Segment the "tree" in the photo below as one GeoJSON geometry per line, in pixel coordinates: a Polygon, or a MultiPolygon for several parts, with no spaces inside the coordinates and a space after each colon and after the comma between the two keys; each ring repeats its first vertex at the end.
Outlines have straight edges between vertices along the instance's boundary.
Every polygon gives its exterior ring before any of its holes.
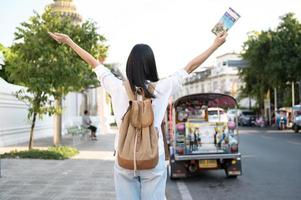
{"type": "Polygon", "coordinates": [[[281,17],[280,16],[281,21],[273,35],[273,47],[270,53],[271,62],[272,68],[277,70],[273,71],[274,76],[281,80],[284,78],[283,76],[285,73],[285,80],[282,81],[282,85],[286,81],[296,81],[300,80],[301,76],[301,69],[300,71],[301,65],[301,23],[296,19],[292,13],[289,13],[281,17]]]}
{"type": "Polygon", "coordinates": [[[265,95],[271,84],[270,82],[271,80],[267,78],[269,69],[268,60],[266,56],[270,49],[270,44],[271,31],[265,32],[257,33],[259,32],[253,32],[249,34],[248,39],[244,44],[244,49],[247,49],[242,55],[245,60],[247,60],[248,66],[240,71],[240,75],[244,81],[245,85],[242,89],[242,95],[255,97],[260,107],[264,106],[263,105],[263,100],[265,95]]]}
{"type": "Polygon", "coordinates": [[[273,88],[278,88],[279,93],[282,94],[282,106],[285,106],[285,103],[290,95],[287,95],[287,82],[298,82],[301,78],[301,25],[291,12],[279,18],[282,19],[275,30],[271,30],[258,32],[251,32],[248,37],[247,41],[244,42],[242,56],[247,61],[248,66],[240,70],[240,75],[245,84],[245,85],[242,89],[242,95],[255,97],[261,109],[263,106],[263,100],[268,90],[273,91],[273,88]]]}
{"type": "Polygon", "coordinates": [[[67,94],[72,91],[81,91],[90,86],[99,84],[94,74],[84,62],[69,48],[64,45],[59,45],[48,36],[48,31],[61,32],[68,34],[76,42],[85,49],[95,55],[100,53],[106,55],[107,48],[104,44],[105,38],[97,33],[97,28],[95,23],[90,21],[85,21],[82,25],[74,24],[69,17],[61,18],[58,14],[52,13],[48,7],[42,15],[35,12],[33,17],[30,18],[28,22],[23,22],[15,33],[15,42],[11,48],[13,55],[9,60],[10,64],[7,70],[11,79],[19,84],[27,87],[27,91],[19,91],[17,95],[20,99],[25,100],[30,105],[28,117],[32,120],[29,145],[30,150],[33,145],[33,134],[37,115],[41,117],[45,114],[51,115],[56,113],[60,114],[62,109],[61,106],[55,107],[54,103],[54,99],[59,102],[67,94]],[[100,48],[103,52],[98,52],[100,48]]]}

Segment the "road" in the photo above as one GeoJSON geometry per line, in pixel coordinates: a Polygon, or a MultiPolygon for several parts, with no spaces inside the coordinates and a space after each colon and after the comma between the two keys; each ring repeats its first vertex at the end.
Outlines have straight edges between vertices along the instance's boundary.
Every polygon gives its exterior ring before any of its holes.
{"type": "Polygon", "coordinates": [[[283,131],[255,128],[245,128],[240,131],[240,151],[242,154],[242,161],[243,175],[235,179],[227,179],[223,170],[206,171],[195,177],[173,181],[168,180],[167,185],[167,200],[180,200],[178,199],[189,200],[239,200],[301,200],[301,134],[296,134],[289,130],[283,131]]]}

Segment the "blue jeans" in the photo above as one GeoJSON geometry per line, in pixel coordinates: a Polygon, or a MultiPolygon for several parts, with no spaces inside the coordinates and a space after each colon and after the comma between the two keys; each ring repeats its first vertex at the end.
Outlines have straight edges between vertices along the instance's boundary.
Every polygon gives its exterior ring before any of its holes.
{"type": "Polygon", "coordinates": [[[159,161],[157,165],[154,169],[146,170],[136,170],[136,176],[134,176],[134,171],[125,169],[119,166],[116,158],[114,172],[115,188],[117,200],[165,200],[165,192],[166,184],[167,172],[165,164],[165,155],[163,154],[159,156],[159,161]]]}

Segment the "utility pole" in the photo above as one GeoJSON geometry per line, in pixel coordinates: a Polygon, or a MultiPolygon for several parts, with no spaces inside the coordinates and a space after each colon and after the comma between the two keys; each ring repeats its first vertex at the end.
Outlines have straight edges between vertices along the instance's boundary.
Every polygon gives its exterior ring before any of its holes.
{"type": "Polygon", "coordinates": [[[274,91],[274,109],[275,123],[276,125],[276,120],[277,106],[277,89],[275,86],[274,91]]]}
{"type": "Polygon", "coordinates": [[[295,99],[294,86],[294,82],[293,81],[291,82],[292,86],[292,108],[295,104],[295,99]]]}
{"type": "Polygon", "coordinates": [[[301,104],[301,79],[299,82],[299,104],[301,104]]]}

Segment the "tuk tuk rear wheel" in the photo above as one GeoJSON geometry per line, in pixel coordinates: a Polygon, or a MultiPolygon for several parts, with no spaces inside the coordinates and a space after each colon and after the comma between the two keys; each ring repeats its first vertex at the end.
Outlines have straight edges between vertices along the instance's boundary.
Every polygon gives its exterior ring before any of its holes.
{"type": "Polygon", "coordinates": [[[167,176],[171,179],[169,180],[174,180],[177,178],[173,177],[173,175],[171,165],[170,163],[167,168],[167,176]]]}

